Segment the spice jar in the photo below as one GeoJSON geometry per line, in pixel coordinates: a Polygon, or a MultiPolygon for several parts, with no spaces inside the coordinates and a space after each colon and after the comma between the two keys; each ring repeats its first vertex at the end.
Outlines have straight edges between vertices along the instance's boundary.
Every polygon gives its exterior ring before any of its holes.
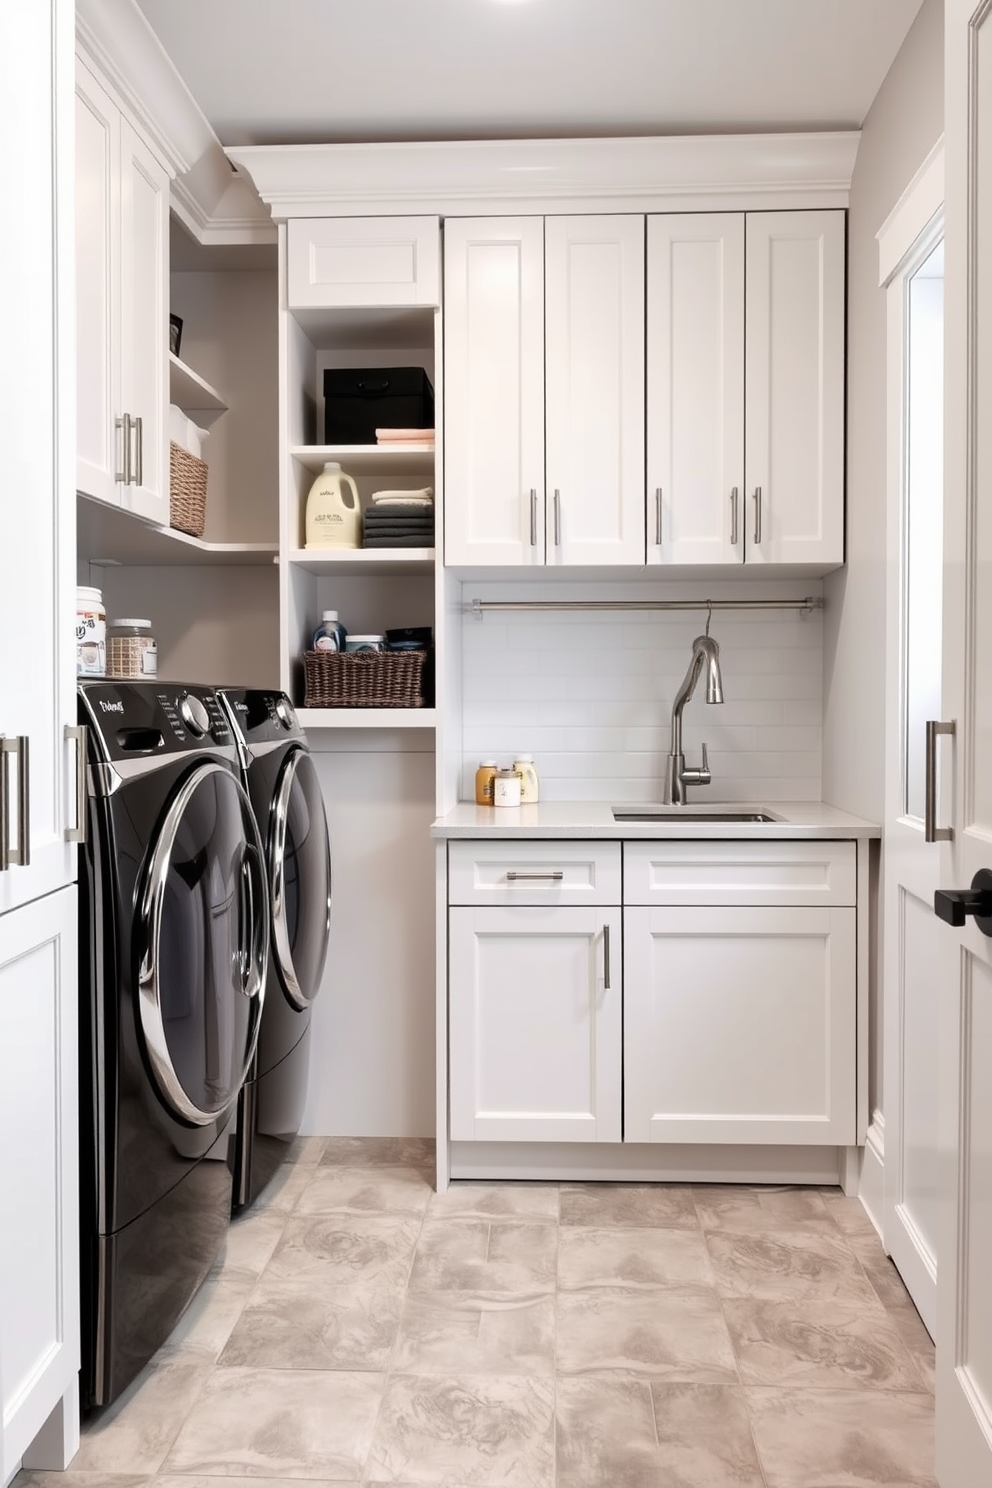
{"type": "Polygon", "coordinates": [[[151,632],[151,620],[139,618],[122,618],[111,621],[107,645],[107,658],[108,676],[120,679],[140,679],[157,676],[157,644],[151,632]]]}
{"type": "Polygon", "coordinates": [[[475,796],[476,804],[484,806],[492,806],[494,802],[494,782],[497,771],[497,765],[495,759],[488,759],[481,762],[476,772],[475,781],[475,796]]]}
{"type": "Polygon", "coordinates": [[[521,777],[514,769],[501,769],[496,772],[494,783],[494,805],[498,807],[518,807],[521,803],[521,777]]]}
{"type": "Polygon", "coordinates": [[[539,782],[533,762],[533,755],[520,753],[514,761],[513,768],[521,777],[521,804],[533,804],[539,801],[539,782]]]}
{"type": "Polygon", "coordinates": [[[101,589],[88,586],[78,586],[76,592],[76,620],[75,624],[77,663],[77,675],[83,677],[103,677],[106,672],[106,618],[101,589]]]}

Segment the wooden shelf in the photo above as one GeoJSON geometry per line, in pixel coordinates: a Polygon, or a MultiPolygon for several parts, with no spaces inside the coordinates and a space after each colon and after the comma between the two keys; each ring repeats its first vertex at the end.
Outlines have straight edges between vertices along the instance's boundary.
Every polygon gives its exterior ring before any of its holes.
{"type": "Polygon", "coordinates": [[[327,461],[338,461],[345,472],[353,476],[398,474],[433,475],[436,450],[414,444],[385,445],[362,444],[335,446],[290,446],[290,455],[312,473],[319,474],[327,461]]]}
{"type": "Polygon", "coordinates": [[[436,550],[432,548],[385,549],[293,550],[287,556],[291,565],[317,575],[346,576],[381,576],[395,574],[431,574],[435,566],[436,550]]]}
{"type": "Polygon", "coordinates": [[[80,560],[96,564],[139,566],[255,566],[274,563],[278,550],[277,543],[220,543],[197,538],[173,529],[150,524],[121,509],[80,496],[77,501],[77,549],[80,560]]]}
{"type": "Polygon", "coordinates": [[[197,373],[174,354],[169,352],[169,372],[170,402],[176,404],[190,415],[200,415],[202,421],[211,422],[221,413],[227,411],[228,405],[221,395],[197,373]]]}
{"type": "Polygon", "coordinates": [[[434,728],[436,721],[436,709],[430,708],[301,708],[295,710],[300,723],[306,729],[407,729],[434,728]]]}

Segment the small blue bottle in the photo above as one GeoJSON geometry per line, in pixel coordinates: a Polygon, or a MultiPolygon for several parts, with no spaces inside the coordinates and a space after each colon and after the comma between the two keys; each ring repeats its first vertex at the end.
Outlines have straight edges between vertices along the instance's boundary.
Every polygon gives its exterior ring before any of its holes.
{"type": "Polygon", "coordinates": [[[321,623],[314,632],[312,640],[312,649],[318,651],[344,652],[347,633],[345,628],[338,618],[338,612],[334,610],[324,610],[321,623]]]}

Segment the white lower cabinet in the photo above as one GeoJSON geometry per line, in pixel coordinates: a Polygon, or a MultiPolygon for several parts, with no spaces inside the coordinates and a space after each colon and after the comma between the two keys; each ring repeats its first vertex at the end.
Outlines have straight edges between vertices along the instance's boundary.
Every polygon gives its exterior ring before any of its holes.
{"type": "Polygon", "coordinates": [[[618,1142],[621,1138],[622,998],[620,967],[621,911],[616,907],[533,906],[452,908],[449,913],[449,975],[452,990],[449,1027],[451,1135],[453,1139],[564,1142],[618,1142]]]}
{"type": "Polygon", "coordinates": [[[0,1108],[5,1136],[0,1143],[0,1187],[8,1220],[0,1229],[0,1483],[6,1483],[22,1458],[36,1467],[65,1468],[78,1442],[79,1306],[78,1302],[76,889],[74,885],[0,916],[0,1108]]]}
{"type": "Polygon", "coordinates": [[[638,907],[624,911],[624,1138],[632,1142],[852,1145],[855,1141],[856,911],[852,908],[731,907],[638,907]]]}

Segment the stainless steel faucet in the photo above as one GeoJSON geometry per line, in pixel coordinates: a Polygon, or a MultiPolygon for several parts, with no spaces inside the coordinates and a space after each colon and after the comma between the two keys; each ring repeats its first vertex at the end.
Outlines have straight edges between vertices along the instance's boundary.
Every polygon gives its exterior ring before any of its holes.
{"type": "Polygon", "coordinates": [[[667,760],[663,799],[664,804],[687,804],[686,788],[689,784],[704,785],[711,783],[706,743],[702,747],[702,764],[700,768],[686,768],[682,747],[682,713],[685,705],[692,697],[701,672],[706,668],[706,703],[723,703],[723,693],[718,644],[709,635],[695,638],[689,668],[673,703],[671,727],[671,748],[667,760]]]}

